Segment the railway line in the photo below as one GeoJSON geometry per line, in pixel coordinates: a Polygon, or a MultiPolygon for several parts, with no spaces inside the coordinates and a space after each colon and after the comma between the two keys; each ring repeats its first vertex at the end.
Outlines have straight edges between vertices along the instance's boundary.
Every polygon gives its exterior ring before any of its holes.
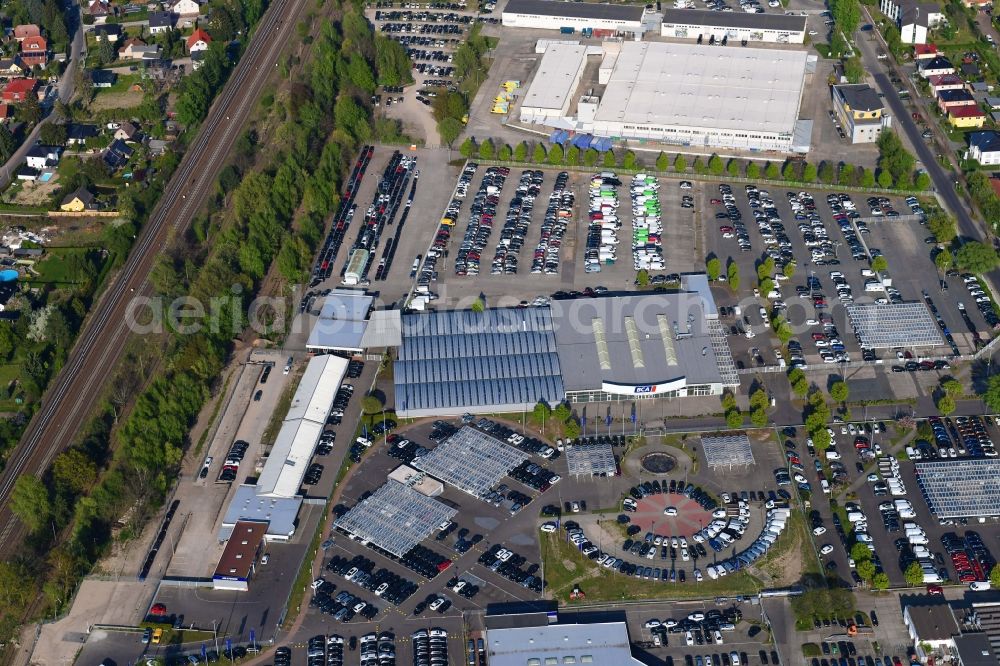
{"type": "Polygon", "coordinates": [[[267,10],[240,61],[214,102],[195,140],[189,148],[140,234],[124,266],[99,301],[86,321],[68,360],[43,397],[41,407],[35,415],[0,476],[0,556],[8,557],[19,548],[23,527],[9,509],[10,495],[17,478],[24,474],[42,475],[56,455],[69,445],[92,412],[105,382],[120,359],[130,332],[126,317],[133,299],[151,294],[148,277],[158,255],[176,233],[183,232],[210,192],[228,153],[243,129],[285,45],[296,41],[291,38],[297,17],[305,4],[304,0],[275,0],[267,10]]]}

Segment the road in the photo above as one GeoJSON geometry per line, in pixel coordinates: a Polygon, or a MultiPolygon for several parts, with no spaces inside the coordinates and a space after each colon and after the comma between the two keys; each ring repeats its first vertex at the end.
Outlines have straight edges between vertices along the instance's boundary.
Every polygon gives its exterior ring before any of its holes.
{"type": "Polygon", "coordinates": [[[80,427],[90,416],[104,385],[120,359],[130,333],[125,317],[131,298],[152,293],[147,277],[157,256],[172,235],[183,232],[212,188],[231,147],[240,134],[285,44],[296,42],[291,38],[296,18],[304,6],[304,0],[278,0],[269,7],[247,49],[226,85],[217,97],[200,131],[142,230],[126,263],[89,316],[66,364],[44,395],[42,404],[0,476],[0,556],[8,557],[17,549],[22,526],[9,510],[8,501],[15,481],[22,474],[41,475],[57,454],[73,441],[80,427]]]}

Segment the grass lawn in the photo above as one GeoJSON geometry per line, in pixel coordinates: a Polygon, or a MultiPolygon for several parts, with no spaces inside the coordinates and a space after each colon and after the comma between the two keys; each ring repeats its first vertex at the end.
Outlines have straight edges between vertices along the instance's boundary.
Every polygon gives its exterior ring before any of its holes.
{"type": "Polygon", "coordinates": [[[595,563],[584,556],[570,543],[562,539],[558,533],[542,535],[541,544],[546,584],[551,597],[567,603],[574,586],[579,585],[588,602],[646,599],[673,599],[706,598],[724,595],[757,593],[762,587],[761,582],[744,571],[714,581],[707,579],[697,584],[691,577],[685,584],[674,584],[646,581],[612,572],[598,567],[595,563]]]}
{"type": "Polygon", "coordinates": [[[76,284],[78,280],[76,272],[79,265],[69,259],[74,255],[82,255],[88,252],[88,248],[49,248],[46,255],[42,260],[35,264],[34,269],[39,273],[27,282],[34,285],[41,284],[76,284]]]}

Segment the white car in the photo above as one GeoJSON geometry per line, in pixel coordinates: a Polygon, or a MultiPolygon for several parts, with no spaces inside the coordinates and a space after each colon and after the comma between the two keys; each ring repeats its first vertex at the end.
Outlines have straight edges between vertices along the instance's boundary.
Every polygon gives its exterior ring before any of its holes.
{"type": "Polygon", "coordinates": [[[661,622],[657,619],[651,619],[646,621],[644,625],[645,629],[653,629],[661,626],[661,622]]]}
{"type": "Polygon", "coordinates": [[[827,555],[833,552],[833,546],[830,544],[824,544],[820,550],[821,555],[827,555]]]}
{"type": "Polygon", "coordinates": [[[667,619],[662,622],[662,623],[664,627],[670,628],[675,626],[678,624],[676,620],[671,619],[667,619]]]}
{"type": "Polygon", "coordinates": [[[988,581],[975,581],[969,584],[969,589],[973,591],[987,591],[991,589],[991,583],[988,581]]]}
{"type": "Polygon", "coordinates": [[[691,631],[687,631],[685,637],[685,641],[687,646],[691,646],[694,644],[694,640],[693,635],[691,631]]]}
{"type": "Polygon", "coordinates": [[[693,574],[695,578],[696,581],[699,582],[703,581],[704,577],[700,569],[697,568],[693,570],[693,574]]]}
{"type": "Polygon", "coordinates": [[[678,515],[678,511],[675,507],[669,506],[664,509],[664,515],[669,516],[676,516],[678,515]]]}
{"type": "Polygon", "coordinates": [[[439,609],[443,605],[445,601],[444,597],[437,597],[429,606],[430,609],[435,611],[439,609]]]}
{"type": "Polygon", "coordinates": [[[870,482],[875,482],[879,481],[879,476],[875,473],[869,473],[867,477],[867,481],[870,482]]]}
{"type": "Polygon", "coordinates": [[[723,638],[721,633],[719,630],[715,630],[714,633],[714,638],[715,644],[719,645],[723,644],[723,638]]]}
{"type": "Polygon", "coordinates": [[[694,622],[702,622],[705,618],[705,614],[702,612],[693,612],[687,616],[687,619],[694,622]]]}
{"type": "Polygon", "coordinates": [[[815,536],[819,536],[825,534],[827,530],[824,526],[820,525],[821,526],[818,526],[813,529],[813,533],[815,536]]]}
{"type": "Polygon", "coordinates": [[[550,522],[543,523],[540,527],[541,532],[550,533],[556,532],[557,528],[555,523],[550,521],[550,522]]]}
{"type": "Polygon", "coordinates": [[[692,183],[688,181],[681,181],[679,184],[680,189],[684,189],[687,190],[692,189],[692,183]]]}

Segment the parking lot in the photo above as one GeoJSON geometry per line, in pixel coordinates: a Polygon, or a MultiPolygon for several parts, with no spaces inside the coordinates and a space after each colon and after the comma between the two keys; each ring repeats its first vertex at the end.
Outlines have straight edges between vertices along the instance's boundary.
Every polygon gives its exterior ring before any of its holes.
{"type": "Polygon", "coordinates": [[[953,293],[967,291],[961,275],[941,276],[932,263],[927,230],[916,221],[897,221],[888,214],[908,215],[910,206],[902,200],[875,199],[877,217],[866,196],[829,198],[820,191],[810,197],[776,188],[751,188],[699,183],[699,200],[705,213],[707,251],[718,257],[724,266],[735,261],[742,283],[737,294],[726,288],[716,288],[715,294],[731,334],[730,343],[739,368],[777,364],[777,340],[770,332],[770,318],[777,313],[788,319],[794,333],[789,362],[810,366],[877,359],[891,366],[922,356],[968,353],[976,348],[975,336],[989,330],[982,313],[968,300],[964,316],[953,293]],[[849,304],[910,302],[920,300],[934,307],[940,316],[939,329],[948,328],[955,345],[897,350],[906,358],[899,363],[894,349],[874,349],[867,353],[860,348],[846,311],[849,304]],[[886,258],[891,285],[878,285],[868,258],[880,254],[886,258]],[[768,294],[756,288],[759,264],[769,257],[774,269],[765,276],[768,294]]]}

